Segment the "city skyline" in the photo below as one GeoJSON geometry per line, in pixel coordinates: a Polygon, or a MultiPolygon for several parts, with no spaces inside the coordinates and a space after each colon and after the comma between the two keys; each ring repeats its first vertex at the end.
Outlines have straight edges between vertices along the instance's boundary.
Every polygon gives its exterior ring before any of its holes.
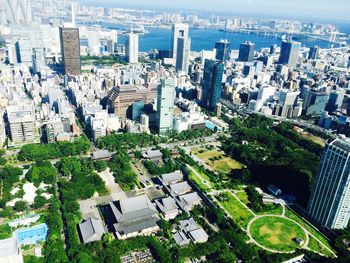
{"type": "Polygon", "coordinates": [[[247,1],[241,0],[222,0],[219,6],[217,4],[207,0],[203,1],[199,1],[197,0],[189,2],[184,0],[180,0],[175,3],[170,3],[159,0],[146,1],[144,0],[130,0],[127,4],[120,0],[113,1],[109,0],[96,1],[86,0],[80,0],[78,1],[84,4],[88,4],[94,6],[117,7],[137,8],[148,8],[156,10],[175,10],[183,12],[196,11],[205,12],[209,14],[228,15],[239,15],[255,17],[261,17],[275,19],[285,19],[289,18],[313,20],[318,22],[325,21],[350,22],[348,14],[350,11],[349,3],[345,0],[338,0],[332,1],[332,5],[330,5],[328,0],[323,0],[319,1],[315,0],[311,0],[306,2],[301,0],[296,0],[292,2],[288,2],[275,0],[251,0],[247,1]]]}

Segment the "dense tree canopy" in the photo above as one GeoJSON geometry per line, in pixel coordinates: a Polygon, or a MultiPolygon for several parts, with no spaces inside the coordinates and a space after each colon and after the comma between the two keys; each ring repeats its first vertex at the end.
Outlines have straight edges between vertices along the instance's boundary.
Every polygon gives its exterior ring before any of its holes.
{"type": "Polygon", "coordinates": [[[125,190],[130,190],[134,188],[137,178],[136,174],[133,172],[130,166],[130,158],[127,153],[123,151],[119,151],[119,152],[113,155],[111,159],[108,163],[108,165],[113,173],[114,178],[115,176],[115,181],[125,190]]]}
{"type": "MultiPolygon", "coordinates": [[[[318,145],[301,137],[298,133],[294,132],[291,125],[283,123],[278,125],[274,125],[273,121],[260,115],[251,115],[247,119],[243,120],[237,118],[230,121],[230,133],[231,137],[225,137],[221,138],[224,151],[235,159],[247,165],[251,172],[249,176],[247,173],[242,181],[260,185],[265,188],[269,183],[273,183],[282,188],[283,192],[296,194],[300,205],[306,205],[309,195],[311,182],[318,169],[320,157],[322,150],[318,145]]],[[[237,171],[233,171],[233,179],[239,180],[237,171]]]]}
{"type": "Polygon", "coordinates": [[[28,144],[23,146],[18,156],[18,160],[45,160],[58,158],[68,156],[85,155],[91,148],[90,142],[84,136],[76,139],[72,142],[56,142],[48,144],[28,144]]]}

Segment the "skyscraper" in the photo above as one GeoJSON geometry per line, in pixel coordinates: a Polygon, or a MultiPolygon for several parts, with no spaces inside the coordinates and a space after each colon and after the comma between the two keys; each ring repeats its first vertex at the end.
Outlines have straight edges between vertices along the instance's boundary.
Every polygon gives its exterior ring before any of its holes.
{"type": "Polygon", "coordinates": [[[61,53],[64,70],[64,75],[77,75],[81,74],[81,64],[80,51],[79,28],[64,28],[60,27],[59,31],[60,35],[61,53]]]}
{"type": "Polygon", "coordinates": [[[4,7],[5,19],[7,24],[28,24],[32,22],[32,12],[31,7],[30,0],[4,0],[4,7]]]}
{"type": "Polygon", "coordinates": [[[175,79],[172,77],[166,77],[161,79],[161,82],[158,87],[157,100],[157,126],[159,134],[163,134],[169,132],[173,127],[174,106],[175,94],[175,79]]]}
{"type": "Polygon", "coordinates": [[[130,32],[126,39],[126,57],[129,63],[133,64],[137,64],[138,62],[139,41],[138,34],[135,34],[132,32],[130,32]]]}
{"type": "Polygon", "coordinates": [[[186,73],[188,72],[189,65],[190,47],[190,39],[182,37],[179,37],[178,40],[177,49],[176,66],[176,70],[178,71],[182,71],[186,73]]]}
{"type": "Polygon", "coordinates": [[[230,56],[231,48],[230,42],[227,41],[229,40],[225,40],[221,39],[221,40],[216,42],[215,44],[216,54],[216,59],[222,62],[228,60],[230,56]]]}
{"type": "Polygon", "coordinates": [[[203,79],[202,86],[202,101],[201,99],[202,106],[211,111],[214,111],[216,106],[220,99],[222,91],[222,80],[224,68],[224,65],[218,61],[214,60],[210,60],[206,59],[205,62],[203,79]]]}
{"type": "Polygon", "coordinates": [[[350,143],[349,139],[336,139],[331,142],[327,143],[323,154],[321,160],[319,171],[315,178],[308,206],[308,212],[316,221],[330,229],[343,229],[347,227],[350,216],[350,143]]]}
{"type": "Polygon", "coordinates": [[[173,24],[172,29],[171,51],[172,56],[175,60],[177,57],[178,38],[181,37],[185,39],[186,40],[188,39],[189,25],[187,24],[183,24],[175,23],[177,24],[173,24]]]}
{"type": "Polygon", "coordinates": [[[239,52],[239,56],[238,60],[242,62],[250,62],[254,61],[255,44],[251,42],[247,41],[243,43],[240,46],[239,52]]]}
{"type": "Polygon", "coordinates": [[[308,59],[316,59],[318,58],[320,49],[319,46],[314,46],[310,48],[308,56],[308,59]]]}
{"type": "Polygon", "coordinates": [[[12,44],[16,46],[16,50],[17,60],[18,63],[22,63],[28,66],[32,66],[33,48],[40,52],[43,52],[44,46],[43,38],[43,34],[41,28],[35,25],[12,25],[11,28],[11,38],[12,44]]]}
{"type": "Polygon", "coordinates": [[[282,41],[281,51],[278,64],[284,64],[289,66],[290,67],[295,67],[297,64],[299,57],[299,52],[301,45],[301,43],[300,42],[296,42],[289,40],[285,41],[282,41]]]}

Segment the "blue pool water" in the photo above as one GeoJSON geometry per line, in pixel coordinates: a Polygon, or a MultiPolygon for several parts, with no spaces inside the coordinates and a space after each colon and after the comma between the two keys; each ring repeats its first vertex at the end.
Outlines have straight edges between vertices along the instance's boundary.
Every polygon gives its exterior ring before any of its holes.
{"type": "Polygon", "coordinates": [[[20,245],[36,244],[41,241],[43,241],[47,238],[48,228],[46,224],[42,224],[29,228],[25,228],[19,229],[14,232],[14,235],[17,239],[20,245]]]}
{"type": "Polygon", "coordinates": [[[222,131],[222,128],[218,127],[213,123],[211,121],[207,121],[205,122],[206,128],[207,128],[213,131],[214,131],[214,128],[217,127],[217,129],[219,132],[222,131]]]}

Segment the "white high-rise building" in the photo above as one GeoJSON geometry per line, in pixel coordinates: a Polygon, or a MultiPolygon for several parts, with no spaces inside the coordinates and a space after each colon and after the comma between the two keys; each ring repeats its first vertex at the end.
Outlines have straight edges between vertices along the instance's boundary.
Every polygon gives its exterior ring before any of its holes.
{"type": "Polygon", "coordinates": [[[11,24],[28,24],[32,22],[32,13],[30,0],[4,0],[4,10],[6,23],[11,24]]]}
{"type": "Polygon", "coordinates": [[[126,55],[127,59],[130,64],[136,64],[138,63],[138,59],[139,41],[138,34],[136,34],[132,32],[131,31],[126,39],[126,55]]]}
{"type": "Polygon", "coordinates": [[[157,100],[157,118],[158,130],[159,134],[163,134],[173,129],[174,106],[175,94],[175,78],[171,77],[166,77],[161,79],[161,82],[158,87],[157,100]]]}
{"type": "Polygon", "coordinates": [[[263,86],[259,88],[258,99],[262,101],[263,102],[265,102],[272,99],[275,93],[276,88],[272,86],[263,86]]]}
{"type": "Polygon", "coordinates": [[[10,138],[13,145],[21,145],[27,143],[33,143],[37,142],[37,131],[35,127],[35,122],[34,105],[14,105],[7,107],[7,115],[9,126],[10,138]]]}
{"type": "Polygon", "coordinates": [[[323,154],[321,160],[319,171],[315,178],[308,207],[308,211],[311,217],[324,226],[331,229],[345,229],[348,225],[350,214],[350,139],[336,139],[331,142],[327,143],[323,154]]]}
{"type": "Polygon", "coordinates": [[[12,43],[16,48],[17,63],[22,63],[28,66],[32,66],[33,50],[34,49],[43,51],[44,45],[42,31],[40,27],[35,25],[16,25],[11,27],[12,43]]]}
{"type": "Polygon", "coordinates": [[[177,24],[173,24],[172,31],[171,50],[172,56],[175,60],[177,57],[178,38],[181,37],[185,39],[186,40],[188,39],[189,27],[189,25],[188,24],[184,24],[176,23],[177,24]]]}

